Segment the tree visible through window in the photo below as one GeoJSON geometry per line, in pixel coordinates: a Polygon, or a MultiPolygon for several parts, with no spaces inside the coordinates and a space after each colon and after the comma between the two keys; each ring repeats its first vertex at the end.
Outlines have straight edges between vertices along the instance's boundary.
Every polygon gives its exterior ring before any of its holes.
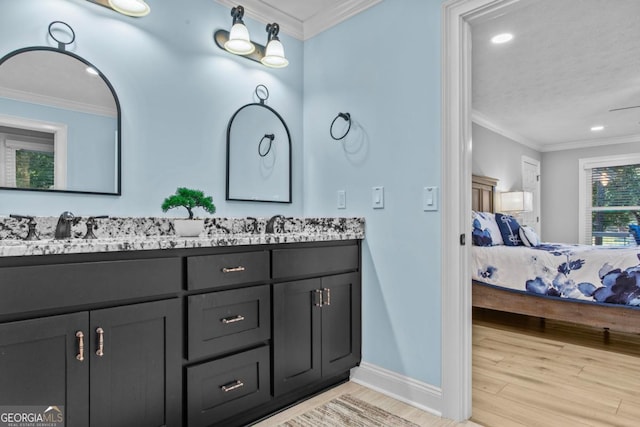
{"type": "Polygon", "coordinates": [[[635,241],[628,236],[630,224],[640,224],[640,164],[622,165],[588,168],[587,180],[590,185],[591,201],[587,205],[587,223],[591,222],[591,243],[598,245],[623,245],[635,241]]]}
{"type": "Polygon", "coordinates": [[[49,189],[54,187],[54,156],[53,152],[44,152],[20,149],[15,151],[16,171],[16,183],[18,188],[49,189]]]}

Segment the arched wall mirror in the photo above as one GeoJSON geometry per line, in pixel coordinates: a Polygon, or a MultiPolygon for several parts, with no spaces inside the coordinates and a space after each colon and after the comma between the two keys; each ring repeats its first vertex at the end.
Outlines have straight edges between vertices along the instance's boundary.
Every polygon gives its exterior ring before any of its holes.
{"type": "Polygon", "coordinates": [[[24,48],[12,52],[0,59],[0,188],[16,190],[45,191],[117,195],[121,194],[120,171],[121,145],[120,124],[120,107],[115,91],[104,75],[93,65],[81,57],[64,49],[65,44],[60,43],[59,48],[35,47],[24,48]]]}
{"type": "Polygon", "coordinates": [[[234,113],[229,122],[227,130],[227,159],[226,200],[291,203],[291,139],[288,127],[280,115],[272,108],[265,104],[268,94],[267,88],[260,84],[255,90],[260,102],[244,105],[234,113]]]}

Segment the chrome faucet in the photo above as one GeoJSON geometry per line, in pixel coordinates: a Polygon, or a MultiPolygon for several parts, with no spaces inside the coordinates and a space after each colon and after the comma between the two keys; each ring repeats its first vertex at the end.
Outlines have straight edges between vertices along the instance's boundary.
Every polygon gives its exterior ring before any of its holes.
{"type": "Polygon", "coordinates": [[[275,233],[276,231],[276,221],[280,220],[281,222],[285,220],[283,215],[273,215],[267,222],[265,228],[265,233],[275,233]]]}
{"type": "Polygon", "coordinates": [[[56,226],[55,235],[55,239],[67,239],[71,238],[72,222],[75,218],[73,214],[68,211],[64,211],[60,216],[56,226]]]}

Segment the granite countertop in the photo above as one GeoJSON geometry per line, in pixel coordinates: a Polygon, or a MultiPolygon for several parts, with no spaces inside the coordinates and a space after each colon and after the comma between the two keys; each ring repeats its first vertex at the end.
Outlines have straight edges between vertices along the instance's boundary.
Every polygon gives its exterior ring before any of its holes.
{"type": "Polygon", "coordinates": [[[58,217],[35,217],[39,240],[28,241],[22,240],[27,233],[27,221],[10,218],[0,218],[0,257],[46,255],[104,252],[113,252],[168,249],[271,244],[364,239],[364,218],[284,218],[276,223],[274,233],[265,233],[268,218],[206,218],[204,231],[197,237],[180,237],[175,234],[172,218],[154,218],[150,217],[130,218],[114,218],[96,219],[95,239],[82,239],[86,232],[86,218],[75,218],[72,227],[72,239],[58,240],[53,238],[58,217]]]}

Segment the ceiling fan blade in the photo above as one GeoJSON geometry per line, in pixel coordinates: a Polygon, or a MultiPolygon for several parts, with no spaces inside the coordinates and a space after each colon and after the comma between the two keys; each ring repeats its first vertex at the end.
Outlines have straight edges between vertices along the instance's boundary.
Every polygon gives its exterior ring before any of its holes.
{"type": "Polygon", "coordinates": [[[623,110],[638,108],[640,108],[640,105],[636,105],[636,106],[623,107],[611,109],[610,108],[609,112],[613,112],[623,110]]]}

